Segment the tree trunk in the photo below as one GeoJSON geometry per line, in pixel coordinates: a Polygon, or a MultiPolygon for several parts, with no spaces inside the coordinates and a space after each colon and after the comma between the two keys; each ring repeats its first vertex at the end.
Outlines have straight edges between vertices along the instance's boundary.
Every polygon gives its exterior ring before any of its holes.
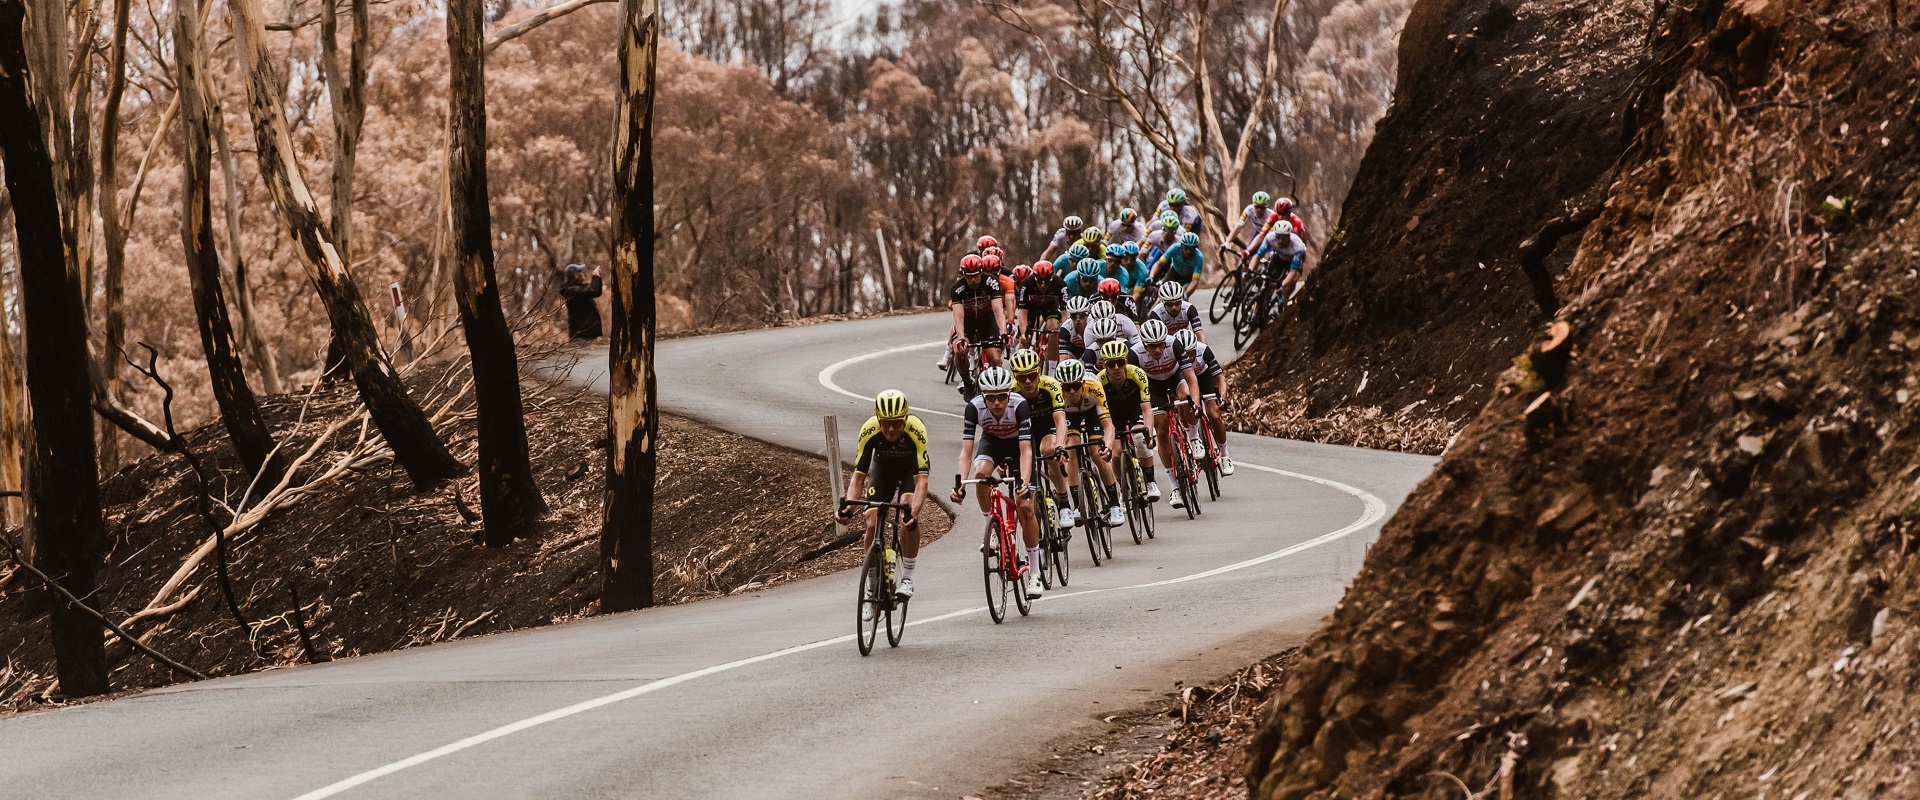
{"type": "MultiPolygon", "coordinates": [[[[25,0],[0,0],[0,153],[4,153],[6,182],[14,202],[27,356],[27,384],[36,432],[29,467],[28,489],[37,564],[76,597],[93,597],[105,537],[99,504],[85,312],[80,277],[66,257],[54,172],[38,110],[33,106],[23,30],[26,12],[25,0]]],[[[61,691],[68,696],[89,696],[109,691],[102,627],[82,611],[56,599],[51,615],[51,634],[61,691]]]]}
{"type": "Polygon", "coordinates": [[[655,337],[653,175],[651,156],[651,129],[658,41],[658,0],[622,0],[619,58],[621,73],[615,131],[615,194],[611,266],[613,282],[610,345],[609,447],[602,536],[603,612],[617,612],[653,605],[652,527],[658,439],[658,416],[653,358],[655,337]]]}
{"type": "MultiPolygon", "coordinates": [[[[353,29],[350,34],[349,59],[343,71],[338,48],[338,16],[335,2],[322,2],[320,16],[321,28],[320,45],[323,78],[328,91],[335,146],[331,176],[330,223],[333,243],[342,262],[352,265],[353,205],[352,187],[365,112],[364,90],[366,74],[368,16],[366,0],[352,0],[353,29]]],[[[329,348],[328,369],[344,360],[347,347],[336,331],[329,348]]]]}
{"type": "MultiPolygon", "coordinates": [[[[102,233],[106,243],[106,266],[102,281],[102,307],[98,315],[108,320],[108,346],[98,366],[104,374],[107,392],[117,398],[121,392],[119,352],[124,341],[124,325],[119,286],[124,280],[124,256],[127,234],[122,228],[119,212],[117,163],[120,126],[120,111],[126,85],[126,52],[131,0],[114,0],[113,38],[109,56],[108,87],[104,102],[100,148],[99,185],[96,195],[102,233]],[[115,319],[119,319],[119,337],[115,337],[115,319]]],[[[117,468],[120,460],[118,432],[108,427],[100,442],[100,461],[108,471],[117,468]]]]}
{"type": "Polygon", "coordinates": [[[486,160],[487,154],[483,0],[449,0],[447,22],[450,74],[448,161],[450,239],[455,248],[455,282],[461,321],[470,354],[477,408],[478,448],[477,469],[487,547],[506,547],[517,538],[530,538],[546,506],[532,472],[525,428],[515,344],[501,306],[494,270],[486,160]]]}
{"type": "MultiPolygon", "coordinates": [[[[11,308],[4,291],[0,291],[0,491],[19,492],[23,495],[0,498],[0,520],[6,527],[17,529],[25,524],[26,518],[23,450],[27,436],[25,409],[19,364],[16,357],[11,308]]],[[[4,250],[5,230],[12,228],[11,194],[0,194],[0,251],[4,250]]]]}
{"type": "Polygon", "coordinates": [[[447,450],[381,350],[376,331],[360,291],[328,235],[312,195],[303,179],[281,109],[279,85],[267,61],[264,42],[264,24],[255,0],[233,0],[234,31],[248,81],[249,108],[256,136],[256,149],[261,175],[294,239],[296,249],[327,310],[336,343],[340,344],[370,416],[417,489],[429,489],[463,473],[465,469],[447,450]]]}
{"type": "Polygon", "coordinates": [[[228,244],[227,264],[240,322],[240,334],[260,375],[263,391],[270,396],[284,392],[275,355],[256,320],[242,233],[242,198],[238,187],[237,162],[229,145],[218,93],[210,95],[209,124],[212,130],[215,154],[220,163],[224,188],[224,213],[228,244]]]}
{"type": "Polygon", "coordinates": [[[284,460],[275,455],[273,440],[245,376],[244,368],[236,353],[221,280],[221,270],[212,227],[210,189],[212,160],[208,84],[196,3],[175,3],[174,29],[177,87],[181,101],[179,124],[183,168],[181,233],[199,330],[213,391],[227,432],[244,465],[267,487],[276,483],[284,469],[284,460]]]}

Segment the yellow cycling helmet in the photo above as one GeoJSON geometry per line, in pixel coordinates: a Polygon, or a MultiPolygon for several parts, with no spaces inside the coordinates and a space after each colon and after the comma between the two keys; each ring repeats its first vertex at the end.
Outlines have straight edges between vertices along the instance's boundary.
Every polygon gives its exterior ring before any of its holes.
{"type": "Polygon", "coordinates": [[[882,420],[898,420],[905,419],[909,413],[909,407],[906,395],[898,390],[890,389],[882,392],[876,397],[875,406],[875,416],[882,420]]]}
{"type": "Polygon", "coordinates": [[[1128,344],[1122,339],[1115,339],[1101,344],[1100,351],[1102,361],[1125,360],[1129,357],[1130,350],[1128,344]]]}
{"type": "Polygon", "coordinates": [[[1007,362],[1009,366],[1016,375],[1021,375],[1038,372],[1040,368],[1040,358],[1032,349],[1021,349],[1010,356],[1007,362]]]}
{"type": "Polygon", "coordinates": [[[1082,231],[1081,237],[1081,241],[1090,245],[1101,241],[1104,237],[1104,233],[1100,228],[1093,226],[1089,226],[1082,231]]]}

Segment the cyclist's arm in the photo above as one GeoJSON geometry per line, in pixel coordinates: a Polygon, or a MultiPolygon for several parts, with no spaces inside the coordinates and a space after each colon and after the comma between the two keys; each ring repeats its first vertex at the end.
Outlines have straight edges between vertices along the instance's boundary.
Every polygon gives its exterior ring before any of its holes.
{"type": "Polygon", "coordinates": [[[1192,365],[1181,366],[1182,381],[1188,386],[1189,396],[1197,409],[1201,401],[1201,396],[1196,371],[1192,365]]]}
{"type": "Polygon", "coordinates": [[[909,515],[916,524],[922,508],[927,498],[930,479],[927,473],[916,474],[914,489],[908,501],[909,509],[909,515]]]}
{"type": "Polygon", "coordinates": [[[950,307],[953,317],[954,334],[960,341],[964,341],[966,332],[964,305],[957,301],[950,303],[950,307]]]}

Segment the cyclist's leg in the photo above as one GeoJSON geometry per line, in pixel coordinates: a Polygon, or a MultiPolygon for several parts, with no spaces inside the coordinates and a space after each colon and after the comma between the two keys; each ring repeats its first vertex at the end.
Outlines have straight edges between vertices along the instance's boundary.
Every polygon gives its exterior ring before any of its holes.
{"type": "MultiPolygon", "coordinates": [[[[1049,472],[1049,480],[1057,493],[1064,495],[1074,483],[1074,477],[1077,471],[1074,460],[1070,458],[1059,458],[1051,462],[1049,472]]],[[[1078,443],[1079,435],[1077,431],[1072,428],[1071,423],[1062,437],[1062,441],[1067,447],[1078,443]]]]}
{"type": "MultiPolygon", "coordinates": [[[[980,449],[976,454],[972,463],[969,479],[978,479],[987,477],[993,473],[996,463],[991,444],[992,439],[984,437],[978,440],[980,449]]],[[[990,513],[990,488],[975,484],[976,501],[984,516],[990,513]]]]}
{"type": "Polygon", "coordinates": [[[1168,412],[1171,408],[1170,387],[1164,387],[1157,381],[1150,380],[1149,390],[1154,417],[1153,424],[1161,463],[1171,466],[1175,463],[1172,458],[1170,447],[1173,437],[1169,435],[1170,423],[1170,416],[1168,412]]]}

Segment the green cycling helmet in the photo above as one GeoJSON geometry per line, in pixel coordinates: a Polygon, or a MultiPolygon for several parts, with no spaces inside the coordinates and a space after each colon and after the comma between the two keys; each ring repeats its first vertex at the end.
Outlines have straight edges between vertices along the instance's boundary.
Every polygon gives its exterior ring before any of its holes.
{"type": "Polygon", "coordinates": [[[1173,228],[1180,225],[1180,220],[1178,216],[1171,212],[1162,215],[1160,220],[1163,228],[1173,228]]]}
{"type": "Polygon", "coordinates": [[[1091,252],[1086,246],[1077,243],[1070,247],[1067,252],[1068,258],[1076,263],[1089,257],[1091,252]]]}
{"type": "Polygon", "coordinates": [[[1252,202],[1255,206],[1265,208],[1271,203],[1271,197],[1267,192],[1263,191],[1258,191],[1252,197],[1252,202]]]}
{"type": "Polygon", "coordinates": [[[1134,209],[1129,207],[1122,210],[1119,218],[1121,223],[1126,224],[1131,224],[1135,222],[1137,218],[1137,213],[1134,209]]]}
{"type": "Polygon", "coordinates": [[[1166,196],[1166,200],[1168,204],[1173,205],[1183,204],[1186,200],[1186,196],[1183,190],[1179,188],[1174,188],[1169,190],[1166,196]]]}
{"type": "Polygon", "coordinates": [[[1199,244],[1199,237],[1196,233],[1190,232],[1183,234],[1180,240],[1181,245],[1187,248],[1197,248],[1199,244]]]}

